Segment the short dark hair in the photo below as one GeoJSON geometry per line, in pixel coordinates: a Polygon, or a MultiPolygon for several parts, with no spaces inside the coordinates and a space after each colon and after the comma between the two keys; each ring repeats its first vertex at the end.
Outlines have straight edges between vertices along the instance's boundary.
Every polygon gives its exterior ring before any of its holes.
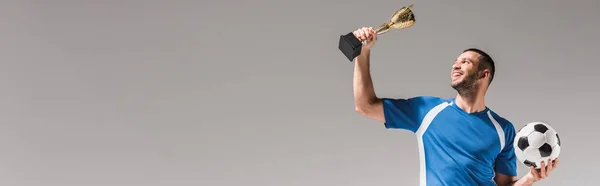
{"type": "Polygon", "coordinates": [[[473,52],[480,54],[478,66],[478,71],[481,71],[485,69],[489,69],[490,71],[490,76],[489,83],[491,83],[494,77],[495,73],[495,65],[493,59],[485,52],[479,49],[475,48],[468,48],[463,51],[463,53],[466,52],[470,51],[473,52]]]}

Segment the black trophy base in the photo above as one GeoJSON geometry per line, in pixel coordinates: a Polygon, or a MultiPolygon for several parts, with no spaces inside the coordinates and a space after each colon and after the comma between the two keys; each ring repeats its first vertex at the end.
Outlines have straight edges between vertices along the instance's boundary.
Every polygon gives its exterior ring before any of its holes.
{"type": "Polygon", "coordinates": [[[345,35],[341,35],[339,41],[339,50],[352,62],[355,58],[361,54],[362,44],[362,42],[351,32],[345,35]]]}

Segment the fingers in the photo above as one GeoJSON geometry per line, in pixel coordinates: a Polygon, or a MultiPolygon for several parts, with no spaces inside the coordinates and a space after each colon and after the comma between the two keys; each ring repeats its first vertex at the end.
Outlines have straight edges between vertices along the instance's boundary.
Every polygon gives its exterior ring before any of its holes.
{"type": "Polygon", "coordinates": [[[372,40],[377,40],[377,35],[375,31],[372,27],[370,27],[370,31],[372,36],[372,40]]]}
{"type": "Polygon", "coordinates": [[[541,179],[540,175],[534,166],[530,166],[530,173],[534,176],[534,180],[539,180],[541,179]]]}
{"type": "Polygon", "coordinates": [[[365,40],[369,39],[370,35],[369,31],[368,33],[368,28],[364,27],[361,29],[361,31],[362,35],[360,36],[364,39],[362,40],[365,40]]]}
{"type": "Polygon", "coordinates": [[[557,167],[558,162],[558,158],[554,159],[555,160],[550,159],[548,160],[549,164],[547,167],[546,175],[544,176],[548,177],[553,170],[557,167]]]}
{"type": "Polygon", "coordinates": [[[371,27],[363,27],[359,29],[358,28],[355,32],[354,30],[354,35],[360,40],[373,40],[376,36],[374,29],[371,27]]]}
{"type": "Polygon", "coordinates": [[[548,159],[548,161],[541,161],[539,169],[534,168],[536,167],[530,166],[530,171],[536,181],[539,180],[547,178],[552,171],[557,167],[558,162],[558,158],[554,159],[556,160],[548,159]]]}
{"type": "Polygon", "coordinates": [[[547,171],[546,169],[547,167],[545,161],[541,161],[540,170],[541,168],[540,172],[540,176],[542,179],[546,178],[547,174],[546,176],[547,171]]]}
{"type": "Polygon", "coordinates": [[[533,166],[528,167],[530,168],[530,173],[533,177],[534,181],[539,181],[539,180],[547,178],[552,171],[556,168],[559,162],[558,158],[557,158],[553,160],[552,159],[548,159],[548,161],[541,161],[540,164],[539,169],[535,169],[537,168],[533,166]]]}
{"type": "Polygon", "coordinates": [[[367,42],[370,43],[374,40],[374,36],[373,32],[369,29],[367,28],[366,32],[367,34],[367,42]]]}
{"type": "Polygon", "coordinates": [[[358,29],[360,30],[356,30],[353,32],[356,38],[360,40],[363,40],[363,35],[362,37],[363,33],[362,35],[362,30],[358,29]]]}
{"type": "Polygon", "coordinates": [[[366,39],[367,37],[367,33],[365,33],[365,27],[358,29],[355,31],[354,30],[354,34],[360,41],[361,39],[361,41],[366,39]]]}
{"type": "Polygon", "coordinates": [[[546,177],[551,173],[555,166],[555,162],[551,159],[548,159],[548,164],[546,172],[546,177]]]}

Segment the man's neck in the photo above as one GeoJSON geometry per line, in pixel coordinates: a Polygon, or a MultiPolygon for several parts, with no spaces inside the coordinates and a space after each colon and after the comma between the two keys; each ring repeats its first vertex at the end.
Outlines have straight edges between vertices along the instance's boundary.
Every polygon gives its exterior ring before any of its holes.
{"type": "Polygon", "coordinates": [[[479,112],[485,110],[486,108],[484,96],[483,94],[479,93],[468,94],[464,93],[458,93],[455,100],[456,105],[465,111],[469,113],[479,112]]]}

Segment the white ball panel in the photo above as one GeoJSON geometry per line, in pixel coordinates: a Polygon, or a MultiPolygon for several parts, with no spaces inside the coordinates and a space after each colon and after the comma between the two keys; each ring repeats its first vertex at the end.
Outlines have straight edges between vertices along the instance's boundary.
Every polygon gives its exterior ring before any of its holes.
{"type": "Polygon", "coordinates": [[[529,147],[527,148],[538,148],[542,146],[546,141],[545,135],[543,133],[537,132],[535,132],[535,131],[528,135],[529,147]]]}
{"type": "Polygon", "coordinates": [[[561,147],[560,145],[555,145],[553,148],[552,155],[551,153],[551,158],[554,159],[558,158],[560,153],[561,147]]]}
{"type": "Polygon", "coordinates": [[[552,130],[548,130],[544,135],[545,135],[546,140],[549,145],[554,146],[558,143],[558,140],[556,136],[556,132],[552,130]]]}
{"type": "Polygon", "coordinates": [[[541,159],[541,155],[538,148],[533,148],[529,147],[523,151],[523,154],[526,160],[528,160],[532,162],[536,162],[540,160],[541,159]]]}

